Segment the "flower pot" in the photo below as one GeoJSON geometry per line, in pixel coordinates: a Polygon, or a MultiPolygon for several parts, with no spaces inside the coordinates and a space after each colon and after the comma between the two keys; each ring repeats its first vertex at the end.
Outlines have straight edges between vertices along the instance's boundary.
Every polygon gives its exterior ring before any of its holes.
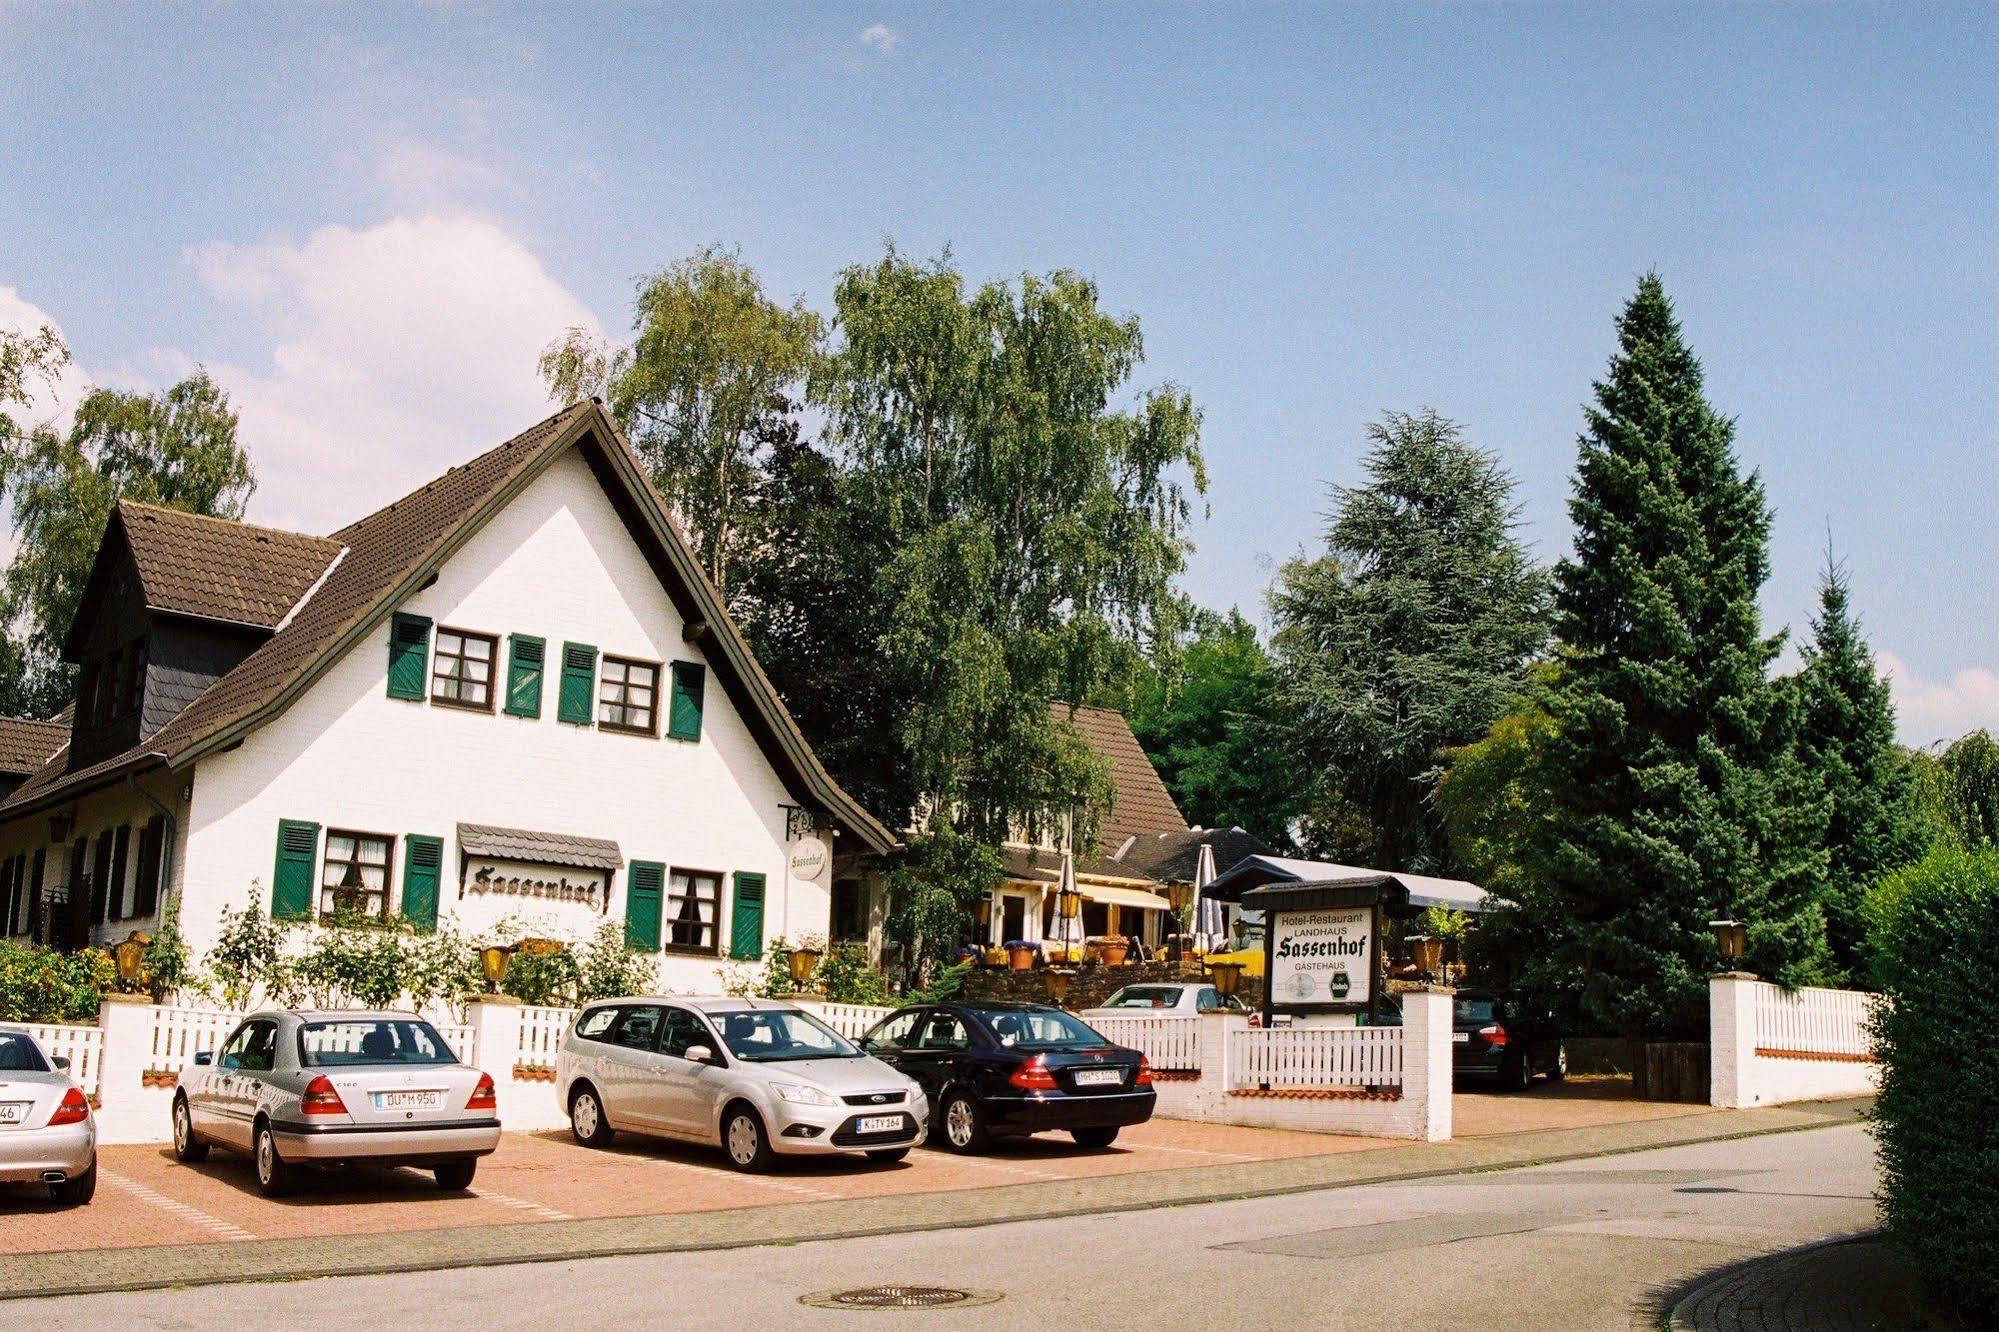
{"type": "Polygon", "coordinates": [[[1119,939],[1118,941],[1107,941],[1100,945],[1100,958],[1104,966],[1114,967],[1123,965],[1128,955],[1129,944],[1119,939]]]}
{"type": "Polygon", "coordinates": [[[1007,949],[992,946],[984,951],[982,960],[985,966],[995,968],[1006,968],[1009,964],[1009,958],[1007,949]]]}
{"type": "Polygon", "coordinates": [[[1031,947],[1021,946],[1008,949],[1008,961],[1012,970],[1019,971],[1031,970],[1035,960],[1036,950],[1031,947]]]}

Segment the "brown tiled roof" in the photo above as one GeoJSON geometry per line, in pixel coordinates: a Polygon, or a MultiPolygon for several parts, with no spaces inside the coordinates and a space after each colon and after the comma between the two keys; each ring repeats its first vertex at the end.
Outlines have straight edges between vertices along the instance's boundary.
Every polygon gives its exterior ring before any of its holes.
{"type": "MultiPolygon", "coordinates": [[[[1061,851],[1009,844],[1001,850],[1002,868],[1008,879],[1021,882],[1058,883],[1060,878],[1061,851]]],[[[1075,867],[1077,875],[1145,882],[1151,881],[1153,877],[1136,867],[1100,853],[1075,856],[1075,867]]]]}
{"type": "Polygon", "coordinates": [[[616,870],[624,865],[624,857],[617,841],[460,822],[455,830],[460,853],[546,865],[563,865],[616,870]]]}
{"type": "Polygon", "coordinates": [[[832,781],[783,707],[636,461],[599,404],[588,400],[566,409],[331,536],[330,546],[345,549],[313,593],[280,629],[142,745],[77,771],[51,762],[0,804],[0,816],[136,766],[163,761],[177,768],[273,717],[389,610],[413,594],[434,570],[547,463],[584,437],[599,440],[610,469],[628,485],[641,519],[652,525],[712,633],[708,646],[742,682],[748,702],[805,790],[874,851],[892,848],[894,837],[832,781]]]}
{"type": "Polygon", "coordinates": [[[0,774],[23,775],[35,773],[67,742],[69,730],[67,722],[0,717],[0,774]]]}
{"type": "Polygon", "coordinates": [[[149,609],[270,628],[276,627],[337,556],[341,545],[328,539],[121,500],[117,511],[138,568],[145,601],[149,609]]]}
{"type": "Polygon", "coordinates": [[[1191,884],[1197,874],[1200,850],[1203,845],[1212,846],[1216,872],[1221,874],[1246,857],[1254,855],[1277,855],[1276,850],[1256,836],[1240,828],[1200,829],[1138,837],[1122,852],[1121,862],[1161,882],[1191,884]]]}
{"type": "Polygon", "coordinates": [[[1090,707],[1071,707],[1058,701],[1050,706],[1055,719],[1071,723],[1084,741],[1107,763],[1113,790],[1113,803],[1100,824],[1099,847],[1113,856],[1127,838],[1188,830],[1185,821],[1123,715],[1115,710],[1090,707]]]}

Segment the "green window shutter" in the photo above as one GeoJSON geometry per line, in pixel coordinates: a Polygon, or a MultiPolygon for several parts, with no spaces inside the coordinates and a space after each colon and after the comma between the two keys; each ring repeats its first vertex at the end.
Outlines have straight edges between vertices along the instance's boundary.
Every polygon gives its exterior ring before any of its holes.
{"type": "Polygon", "coordinates": [[[739,872],[734,875],[734,901],[732,914],[730,954],[734,959],[753,960],[760,958],[763,953],[764,912],[766,876],[760,873],[739,872]]]}
{"type": "Polygon", "coordinates": [[[426,617],[398,613],[393,618],[389,645],[388,697],[421,701],[425,696],[426,672],[431,620],[426,617]]]}
{"type": "Polygon", "coordinates": [[[278,828],[276,866],[274,872],[271,914],[273,918],[304,918],[311,914],[314,895],[314,871],[320,825],[310,822],[281,820],[278,828]]]}
{"type": "Polygon", "coordinates": [[[563,651],[561,682],[558,704],[558,720],[565,723],[587,726],[592,722],[597,650],[594,646],[566,642],[563,651]]]}
{"type": "Polygon", "coordinates": [[[696,741],[700,738],[705,680],[705,668],[698,663],[675,661],[671,667],[672,679],[668,734],[675,739],[696,741]]]}
{"type": "Polygon", "coordinates": [[[661,948],[662,898],[665,875],[664,866],[656,862],[633,861],[630,867],[626,923],[626,941],[629,948],[641,952],[656,952],[661,948]]]}
{"type": "Polygon", "coordinates": [[[440,877],[443,860],[443,840],[433,836],[409,834],[406,838],[402,903],[402,915],[423,932],[435,931],[438,917],[440,877]]]}
{"type": "Polygon", "coordinates": [[[510,715],[532,718],[540,717],[545,654],[545,641],[538,637],[516,634],[509,637],[510,651],[509,671],[504,711],[510,715]]]}

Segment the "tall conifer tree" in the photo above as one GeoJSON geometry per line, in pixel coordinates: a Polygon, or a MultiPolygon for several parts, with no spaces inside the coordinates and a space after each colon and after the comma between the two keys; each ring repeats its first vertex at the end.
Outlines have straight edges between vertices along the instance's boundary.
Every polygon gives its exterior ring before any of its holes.
{"type": "Polygon", "coordinates": [[[1794,983],[1819,974],[1825,931],[1816,896],[1826,857],[1817,845],[1824,811],[1792,752],[1795,712],[1792,691],[1766,673],[1783,640],[1762,634],[1756,596],[1767,575],[1770,516],[1760,479],[1738,468],[1731,424],[1705,400],[1702,375],[1657,275],[1646,275],[1617,322],[1619,346],[1588,410],[1570,507],[1576,527],[1575,552],[1556,568],[1556,632],[1564,650],[1548,703],[1554,726],[1543,771],[1553,811],[1546,861],[1549,939],[1536,967],[1545,986],[1573,989],[1588,1017],[1633,1035],[1693,1034],[1705,1024],[1704,980],[1719,962],[1706,922],[1723,913],[1750,923],[1750,966],[1767,976],[1794,983]]]}

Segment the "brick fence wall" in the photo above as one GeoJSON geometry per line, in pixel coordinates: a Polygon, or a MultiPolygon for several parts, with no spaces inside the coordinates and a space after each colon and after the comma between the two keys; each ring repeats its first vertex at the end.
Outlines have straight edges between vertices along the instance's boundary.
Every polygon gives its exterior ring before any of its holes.
{"type": "MultiPolygon", "coordinates": [[[[1183,971],[1180,962],[1148,962],[1116,967],[1087,964],[1074,970],[1063,1005],[1066,1009],[1079,1010],[1100,1005],[1112,992],[1127,985],[1147,983],[1177,983],[1198,979],[1191,970],[1183,971]]],[[[1048,1002],[1043,968],[1019,973],[1005,969],[980,967],[968,974],[964,992],[967,999],[1030,1002],[1048,1002]]],[[[1262,978],[1245,975],[1241,980],[1239,996],[1253,1009],[1260,1005],[1262,978]]]]}

